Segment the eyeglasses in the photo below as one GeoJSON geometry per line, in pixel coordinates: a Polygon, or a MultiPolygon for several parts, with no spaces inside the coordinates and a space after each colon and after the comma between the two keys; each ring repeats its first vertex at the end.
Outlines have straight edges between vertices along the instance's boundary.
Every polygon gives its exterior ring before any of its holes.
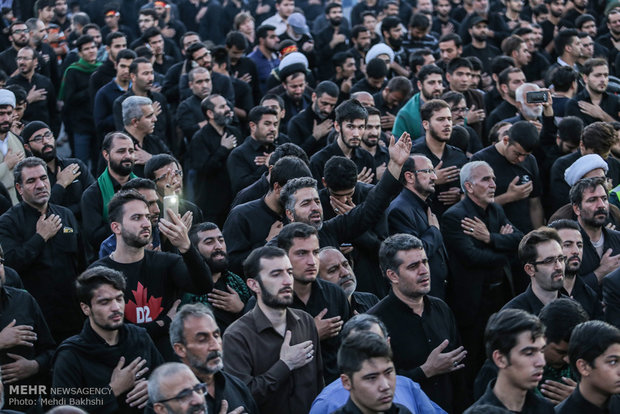
{"type": "Polygon", "coordinates": [[[470,109],[467,107],[455,107],[454,109],[453,107],[451,111],[454,113],[465,113],[470,109]]]}
{"type": "MultiPolygon", "coordinates": [[[[171,173],[175,176],[182,178],[183,176],[183,171],[181,170],[175,170],[171,173]]],[[[154,179],[155,182],[158,182],[163,180],[167,178],[169,173],[166,173],[161,176],[154,179]]]]}
{"type": "Polygon", "coordinates": [[[203,383],[199,383],[191,388],[185,389],[180,392],[175,396],[167,399],[157,401],[156,403],[163,403],[176,400],[182,403],[188,402],[194,392],[200,395],[206,394],[207,390],[207,384],[203,383]]]}
{"type": "Polygon", "coordinates": [[[414,170],[413,172],[417,174],[418,173],[422,172],[423,173],[430,174],[434,174],[436,173],[435,169],[431,168],[429,169],[424,169],[414,170]]]}
{"type": "Polygon", "coordinates": [[[557,263],[564,264],[567,258],[567,257],[563,255],[559,255],[561,256],[554,257],[550,257],[543,259],[545,260],[532,262],[533,265],[546,265],[544,266],[554,265],[557,263]]]}
{"type": "Polygon", "coordinates": [[[29,30],[27,29],[17,29],[13,31],[12,34],[24,34],[29,33],[29,30]]]}
{"type": "Polygon", "coordinates": [[[44,139],[48,139],[53,138],[53,135],[51,131],[48,131],[42,135],[38,135],[30,139],[29,142],[33,142],[38,144],[43,142],[44,139]]]}

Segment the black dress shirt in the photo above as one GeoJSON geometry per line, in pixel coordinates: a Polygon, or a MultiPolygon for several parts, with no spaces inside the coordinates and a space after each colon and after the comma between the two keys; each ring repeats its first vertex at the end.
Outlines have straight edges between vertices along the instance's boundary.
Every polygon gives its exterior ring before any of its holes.
{"type": "Polygon", "coordinates": [[[231,207],[232,208],[250,201],[256,200],[266,195],[269,190],[269,182],[267,178],[267,173],[263,173],[261,177],[253,183],[245,188],[238,192],[233,201],[231,207]]]}
{"type": "Polygon", "coordinates": [[[555,414],[580,414],[584,413],[591,414],[612,414],[620,412],[620,396],[616,395],[612,396],[609,400],[606,408],[602,409],[593,404],[584,398],[580,391],[578,386],[568,398],[567,398],[555,408],[555,414]]]}
{"type": "Polygon", "coordinates": [[[445,340],[449,340],[449,344],[443,352],[449,352],[461,346],[453,314],[447,304],[440,299],[429,296],[424,296],[424,310],[421,316],[417,315],[411,308],[399,299],[392,290],[390,294],[367,312],[379,317],[386,326],[391,340],[391,344],[394,354],[394,364],[399,375],[406,376],[419,383],[422,389],[430,399],[449,412],[454,412],[458,398],[455,392],[465,386],[461,382],[461,374],[457,372],[427,378],[421,367],[427,359],[430,353],[445,340]]]}
{"type": "MultiPolygon", "coordinates": [[[[296,308],[304,311],[315,317],[322,311],[327,308],[327,312],[323,318],[329,318],[340,316],[345,323],[351,316],[351,310],[346,295],[342,289],[333,283],[317,278],[311,285],[311,293],[305,305],[295,293],[292,308],[296,308]]],[[[337,354],[341,340],[340,335],[333,337],[321,340],[321,353],[323,360],[323,374],[326,383],[330,383],[339,377],[340,373],[337,362],[337,354]]]]}
{"type": "Polygon", "coordinates": [[[215,391],[215,398],[208,393],[205,395],[208,409],[207,410],[208,413],[219,413],[221,408],[222,400],[227,400],[229,409],[233,409],[241,406],[244,407],[243,412],[249,414],[259,414],[258,408],[248,387],[240,380],[234,376],[222,371],[215,373],[213,378],[215,391]]]}
{"type": "Polygon", "coordinates": [[[75,163],[79,166],[81,173],[79,177],[65,188],[57,183],[57,171],[53,171],[47,168],[48,177],[50,181],[51,189],[50,203],[61,205],[71,210],[75,217],[81,222],[81,210],[80,205],[82,194],[95,180],[88,168],[81,160],[74,158],[56,158],[56,168],[64,169],[70,164],[75,163]]]}
{"type": "Polygon", "coordinates": [[[264,173],[268,171],[267,165],[263,165],[257,166],[254,160],[258,156],[264,156],[265,153],[272,153],[275,147],[274,143],[262,143],[251,137],[246,138],[243,144],[232,150],[226,162],[233,193],[236,193],[257,180],[264,173]]]}
{"type": "MultiPolygon", "coordinates": [[[[508,302],[502,309],[518,309],[523,310],[534,315],[538,315],[544,306],[540,299],[535,295],[530,284],[527,288],[526,291],[520,294],[508,302]]],[[[557,298],[565,297],[558,290],[557,294],[557,298]]]]}
{"type": "Polygon", "coordinates": [[[206,117],[201,108],[201,99],[192,93],[192,96],[186,99],[178,105],[176,114],[177,124],[182,131],[189,143],[193,136],[200,128],[198,123],[206,120],[206,117]]]}
{"type": "Polygon", "coordinates": [[[357,312],[358,314],[365,313],[379,302],[379,298],[375,295],[371,293],[365,292],[358,292],[356,291],[352,293],[351,298],[350,306],[352,312],[357,312]]]}
{"type": "Polygon", "coordinates": [[[570,295],[564,288],[559,289],[561,294],[575,300],[580,303],[589,316],[591,320],[605,320],[603,310],[602,304],[597,292],[584,282],[580,276],[576,275],[574,285],[570,295]]]}
{"type": "MultiPolygon", "coordinates": [[[[336,139],[334,142],[312,156],[310,160],[310,166],[313,176],[317,181],[317,188],[323,188],[322,181],[325,165],[330,158],[334,156],[345,156],[336,139]]],[[[356,164],[358,173],[365,167],[375,173],[374,159],[368,152],[360,147],[359,147],[352,150],[350,159],[356,164]]],[[[376,183],[376,178],[374,180],[376,183]]]]}
{"type": "MultiPolygon", "coordinates": [[[[579,101],[583,101],[588,103],[592,103],[590,95],[588,91],[584,89],[573,98],[567,102],[565,110],[565,116],[576,116],[580,118],[584,121],[584,125],[588,125],[594,122],[601,121],[601,119],[595,118],[581,111],[578,104],[579,101]]],[[[603,92],[601,102],[597,105],[604,111],[614,119],[618,121],[618,114],[620,111],[620,98],[616,95],[603,92]]]]}
{"type": "MultiPolygon", "coordinates": [[[[536,395],[532,389],[527,392],[523,407],[519,413],[526,414],[554,414],[554,408],[552,403],[536,395]]],[[[496,381],[494,380],[488,384],[486,391],[482,396],[471,408],[482,405],[488,405],[500,408],[510,412],[494,393],[493,388],[496,381]]],[[[467,414],[469,410],[464,413],[467,414]]]]}
{"type": "Polygon", "coordinates": [[[290,119],[287,128],[287,133],[292,143],[293,143],[301,147],[310,158],[316,153],[327,145],[327,134],[319,139],[316,139],[313,134],[314,121],[318,124],[323,122],[309,106],[298,114],[290,119]]]}
{"type": "Polygon", "coordinates": [[[56,91],[51,81],[46,77],[36,72],[29,82],[21,73],[8,79],[6,85],[18,85],[25,89],[27,93],[35,86],[37,90],[44,89],[47,93],[45,99],[27,104],[24,114],[24,118],[30,121],[38,120],[47,124],[57,137],[60,130],[60,116],[57,107],[57,102],[56,91]]]}

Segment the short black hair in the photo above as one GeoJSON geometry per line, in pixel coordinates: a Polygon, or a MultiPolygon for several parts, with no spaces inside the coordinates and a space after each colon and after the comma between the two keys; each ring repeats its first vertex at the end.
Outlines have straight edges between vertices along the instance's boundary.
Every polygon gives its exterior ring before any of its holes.
{"type": "Polygon", "coordinates": [[[592,21],[596,23],[596,19],[590,14],[585,13],[579,16],[575,21],[575,28],[576,28],[581,31],[581,27],[586,23],[592,21]]]}
{"type": "Polygon", "coordinates": [[[447,102],[443,100],[439,99],[432,99],[427,102],[421,107],[420,111],[421,119],[424,121],[429,121],[434,113],[445,108],[450,108],[447,102]]]}
{"type": "Polygon", "coordinates": [[[368,113],[366,109],[358,100],[354,99],[350,99],[343,102],[337,107],[335,111],[336,117],[336,122],[342,125],[343,122],[355,120],[362,119],[366,121],[368,117],[368,113]]]}
{"type": "Polygon", "coordinates": [[[47,175],[47,165],[42,159],[37,157],[32,156],[24,159],[17,163],[13,171],[14,183],[19,184],[23,184],[22,174],[23,168],[33,168],[38,166],[42,166],[47,175]]]}
{"type": "Polygon", "coordinates": [[[243,264],[244,277],[260,280],[260,272],[262,269],[260,262],[262,258],[269,259],[283,257],[287,256],[286,252],[281,248],[269,246],[265,246],[254,249],[244,261],[243,264]]]}
{"type": "Polygon", "coordinates": [[[550,241],[556,241],[560,247],[562,245],[562,241],[557,231],[549,227],[542,226],[526,234],[521,240],[518,246],[518,254],[519,258],[524,265],[528,263],[532,264],[538,259],[538,245],[550,241]]]}
{"type": "Polygon", "coordinates": [[[570,44],[573,37],[578,37],[578,30],[574,29],[565,28],[560,30],[553,40],[554,44],[555,50],[556,55],[561,56],[564,52],[566,46],[570,44]]]}
{"type": "Polygon", "coordinates": [[[441,43],[447,42],[454,41],[455,45],[457,48],[461,47],[463,43],[462,40],[461,36],[455,33],[450,33],[440,37],[438,44],[441,43]]]}
{"type": "Polygon", "coordinates": [[[92,36],[88,35],[82,35],[76,40],[75,44],[78,51],[81,51],[83,46],[89,43],[94,43],[94,39],[92,36]]]}
{"type": "Polygon", "coordinates": [[[614,127],[610,123],[597,121],[584,127],[581,138],[581,140],[585,148],[590,150],[600,155],[609,152],[618,139],[614,127]]]}
{"type": "Polygon", "coordinates": [[[219,65],[217,66],[221,66],[225,64],[229,69],[230,65],[230,58],[228,52],[228,51],[225,46],[215,46],[212,51],[213,63],[219,65]]]}
{"type": "Polygon", "coordinates": [[[384,79],[388,73],[388,69],[386,63],[382,59],[378,58],[372,58],[368,63],[366,67],[366,73],[367,77],[375,79],[384,79]]]}
{"type": "Polygon", "coordinates": [[[248,42],[245,36],[239,31],[230,31],[226,37],[225,41],[225,45],[228,49],[234,47],[239,50],[244,50],[247,48],[248,42]]]}
{"type": "Polygon", "coordinates": [[[408,24],[409,28],[418,28],[422,30],[427,30],[430,26],[430,21],[428,17],[424,14],[420,13],[417,13],[412,15],[410,19],[408,24]]]}
{"type": "Polygon", "coordinates": [[[459,57],[451,60],[447,67],[447,73],[451,74],[456,70],[459,68],[464,67],[468,68],[473,71],[473,66],[469,60],[463,57],[459,57]]]}
{"type": "Polygon", "coordinates": [[[326,80],[319,83],[315,89],[314,92],[319,99],[322,95],[326,94],[334,98],[338,98],[339,94],[339,89],[337,85],[333,82],[328,80],[326,80]]]}
{"type": "Polygon", "coordinates": [[[491,73],[497,75],[498,75],[504,70],[510,67],[514,67],[515,65],[514,59],[510,57],[501,55],[503,56],[498,56],[494,57],[491,61],[491,73]]]}
{"type": "Polygon", "coordinates": [[[558,298],[544,306],[539,315],[540,320],[545,326],[546,330],[545,335],[548,342],[559,344],[563,341],[569,343],[570,337],[574,328],[579,324],[589,320],[589,316],[580,303],[573,299],[569,298],[558,298]]]}
{"type": "Polygon", "coordinates": [[[397,256],[398,252],[402,251],[417,250],[423,250],[423,243],[416,237],[409,234],[400,233],[391,235],[382,242],[379,251],[379,261],[380,267],[384,275],[387,273],[387,270],[391,270],[398,274],[400,273],[398,269],[402,262],[397,256]]]}
{"type": "Polygon", "coordinates": [[[562,142],[564,141],[576,146],[578,146],[581,139],[581,137],[584,127],[584,123],[582,119],[578,117],[574,116],[565,116],[558,124],[558,136],[562,142]]]}
{"type": "Polygon", "coordinates": [[[539,135],[538,131],[534,125],[527,121],[518,121],[512,125],[508,131],[509,144],[519,143],[525,152],[531,153],[535,149],[539,142],[539,135]]]}
{"type": "Polygon", "coordinates": [[[125,204],[136,200],[144,202],[145,205],[148,206],[148,202],[144,196],[138,192],[134,190],[121,190],[114,195],[108,204],[108,218],[110,223],[115,222],[121,223],[123,218],[124,212],[124,208],[125,204]]]}
{"type": "Polygon", "coordinates": [[[144,167],[144,173],[145,177],[151,180],[155,180],[155,171],[163,167],[172,163],[175,163],[180,166],[179,162],[173,155],[163,153],[154,155],[147,161],[144,167]]]}
{"type": "Polygon", "coordinates": [[[122,32],[118,31],[114,32],[112,32],[107,35],[106,36],[104,42],[105,46],[109,46],[112,44],[113,40],[120,38],[127,38],[126,34],[122,32]]]}
{"type": "Polygon", "coordinates": [[[211,222],[204,222],[193,225],[189,231],[189,235],[190,241],[195,247],[199,244],[198,233],[201,232],[213,230],[218,229],[219,231],[219,227],[215,223],[211,222]]]}
{"type": "Polygon", "coordinates": [[[361,331],[347,337],[343,341],[338,351],[337,357],[338,367],[340,372],[348,376],[352,382],[354,373],[360,371],[364,362],[373,358],[384,358],[392,361],[392,352],[390,347],[386,340],[376,333],[368,331],[361,331]]]}
{"type": "Polygon", "coordinates": [[[137,191],[141,189],[156,190],[156,186],[155,182],[150,179],[137,177],[130,180],[123,185],[122,184],[121,190],[135,190],[137,191]]]}
{"type": "Polygon", "coordinates": [[[94,295],[94,291],[103,285],[110,285],[116,289],[124,292],[126,285],[126,279],[122,272],[114,269],[103,266],[96,266],[88,269],[78,276],[75,282],[76,291],[76,295],[79,302],[91,307],[92,303],[91,302],[94,295]]]}
{"type": "Polygon", "coordinates": [[[102,145],[102,150],[107,152],[109,153],[112,147],[112,146],[114,139],[118,138],[132,140],[129,136],[122,132],[117,131],[113,131],[106,134],[103,140],[102,145]]]}
{"type": "Polygon", "coordinates": [[[268,32],[276,30],[275,26],[264,24],[256,28],[256,38],[259,39],[266,38],[268,34],[268,32]]]}
{"type": "Polygon", "coordinates": [[[532,341],[544,335],[545,331],[545,327],[537,316],[520,309],[505,309],[492,315],[489,319],[484,333],[486,354],[489,359],[493,360],[492,355],[496,349],[510,361],[510,351],[517,345],[517,337],[524,332],[530,332],[532,341]]]}
{"type": "Polygon", "coordinates": [[[9,85],[6,85],[5,88],[6,89],[10,91],[15,95],[16,103],[17,104],[24,103],[27,99],[27,93],[25,89],[21,86],[17,84],[13,84],[9,85]]]}
{"type": "Polygon", "coordinates": [[[348,158],[343,156],[332,156],[325,164],[323,173],[323,177],[327,188],[334,191],[343,191],[355,188],[358,173],[356,164],[348,158]]]}
{"type": "Polygon", "coordinates": [[[382,20],[381,29],[381,33],[389,32],[391,29],[396,28],[401,24],[401,19],[395,16],[387,16],[382,20]]]}
{"type": "Polygon", "coordinates": [[[418,73],[417,77],[421,84],[422,82],[423,84],[427,77],[433,74],[437,74],[443,76],[444,74],[443,70],[436,65],[434,64],[428,64],[430,65],[425,65],[421,67],[418,73]]]}
{"type": "Polygon", "coordinates": [[[318,240],[318,230],[314,227],[302,222],[293,222],[284,226],[278,235],[277,242],[278,247],[287,252],[292,248],[294,239],[296,238],[307,239],[315,235],[318,240]]]}
{"type": "Polygon", "coordinates": [[[273,109],[269,107],[263,106],[256,106],[251,109],[248,115],[248,121],[257,125],[263,117],[265,115],[272,115],[277,117],[277,112],[273,109]]]}
{"type": "Polygon", "coordinates": [[[616,344],[620,344],[620,330],[616,327],[605,322],[596,320],[597,321],[589,321],[579,324],[574,328],[570,338],[568,354],[572,370],[579,379],[581,376],[577,368],[576,362],[581,359],[588,363],[591,367],[595,367],[594,360],[601,355],[611,346],[616,344]]]}
{"type": "Polygon", "coordinates": [[[312,174],[307,164],[301,159],[295,156],[289,156],[279,157],[273,166],[270,173],[269,182],[270,189],[273,189],[276,183],[282,188],[289,180],[302,177],[312,177],[312,174]]]}
{"type": "Polygon", "coordinates": [[[132,74],[137,74],[138,70],[139,64],[151,64],[151,61],[143,57],[136,57],[130,65],[129,72],[132,74]]]}
{"type": "Polygon", "coordinates": [[[293,156],[300,159],[309,167],[310,165],[309,159],[306,153],[302,148],[295,144],[290,142],[288,143],[284,143],[276,147],[272,153],[269,159],[269,166],[275,165],[280,158],[287,156],[293,156]]]}
{"type": "Polygon", "coordinates": [[[280,110],[285,109],[285,105],[283,100],[279,95],[273,94],[268,93],[261,98],[260,103],[262,106],[265,100],[274,100],[278,102],[278,106],[280,107],[280,110]]]}
{"type": "Polygon", "coordinates": [[[122,49],[117,55],[116,60],[117,64],[121,59],[131,59],[132,61],[136,59],[137,57],[136,53],[133,50],[129,49],[122,49]]]}
{"type": "Polygon", "coordinates": [[[188,46],[186,50],[186,58],[191,59],[192,54],[201,49],[207,49],[208,53],[211,53],[207,46],[201,42],[197,42],[188,46]]]}
{"type": "Polygon", "coordinates": [[[553,70],[551,77],[551,81],[554,86],[554,89],[560,92],[567,92],[573,84],[579,77],[579,73],[570,66],[560,66],[553,70]]]}

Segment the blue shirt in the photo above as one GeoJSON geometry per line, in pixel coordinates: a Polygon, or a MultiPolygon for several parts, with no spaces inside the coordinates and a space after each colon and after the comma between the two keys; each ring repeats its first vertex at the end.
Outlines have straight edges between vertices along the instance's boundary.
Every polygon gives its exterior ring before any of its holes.
{"type": "MultiPolygon", "coordinates": [[[[115,234],[112,234],[101,243],[99,253],[99,259],[109,256],[112,252],[116,250],[116,239],[115,234]]],[[[158,228],[153,228],[153,238],[152,242],[153,248],[158,248],[161,244],[160,236],[158,228]]]]}
{"type": "Polygon", "coordinates": [[[268,79],[272,70],[278,67],[281,61],[274,55],[271,56],[271,58],[267,58],[260,50],[257,48],[247,56],[253,60],[256,65],[259,81],[259,85],[262,93],[264,94],[268,91],[266,89],[268,79]]]}
{"type": "MultiPolygon", "coordinates": [[[[396,378],[396,384],[393,402],[403,405],[409,409],[414,414],[445,414],[446,412],[431,400],[428,397],[421,389],[419,384],[406,377],[397,375],[396,378]]],[[[314,401],[311,407],[310,414],[329,414],[346,404],[349,397],[349,391],[344,388],[340,379],[337,379],[324,388],[314,401]]]]}

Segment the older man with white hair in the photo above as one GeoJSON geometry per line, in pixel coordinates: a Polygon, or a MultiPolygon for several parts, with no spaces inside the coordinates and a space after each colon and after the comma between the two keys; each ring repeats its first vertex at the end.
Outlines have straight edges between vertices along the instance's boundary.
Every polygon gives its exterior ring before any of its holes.
{"type": "Polygon", "coordinates": [[[533,123],[538,129],[540,133],[542,126],[542,118],[544,107],[542,102],[528,102],[527,97],[527,92],[546,92],[546,101],[551,100],[551,96],[548,90],[542,89],[537,85],[533,83],[525,83],[519,86],[515,92],[515,98],[517,107],[519,111],[516,116],[503,120],[506,122],[514,123],[525,120],[533,123]]]}

